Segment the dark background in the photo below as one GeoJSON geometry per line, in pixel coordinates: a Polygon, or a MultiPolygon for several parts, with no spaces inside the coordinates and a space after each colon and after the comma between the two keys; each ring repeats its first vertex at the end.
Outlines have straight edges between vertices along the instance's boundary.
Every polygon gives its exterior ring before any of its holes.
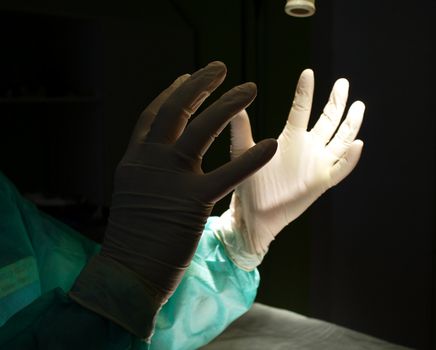
{"type": "MultiPolygon", "coordinates": [[[[335,79],[346,76],[351,82],[350,101],[360,99],[368,106],[360,136],[365,142],[364,152],[357,168],[345,181],[322,197],[301,217],[285,229],[272,245],[261,269],[262,280],[258,301],[323,319],[391,341],[420,349],[436,349],[435,328],[435,141],[434,53],[436,6],[433,0],[409,1],[317,0],[317,13],[312,18],[296,19],[284,14],[284,0],[224,0],[212,2],[195,0],[109,2],[80,0],[27,2],[20,0],[8,0],[0,3],[0,29],[2,34],[0,58],[0,168],[26,195],[38,193],[48,197],[67,198],[76,204],[67,207],[41,206],[96,240],[100,240],[110,199],[113,171],[124,151],[133,126],[141,110],[180,74],[191,72],[217,58],[228,65],[228,78],[205,105],[236,84],[251,80],[258,84],[258,97],[249,110],[256,139],[277,136],[284,125],[299,73],[306,67],[314,68],[316,84],[312,123],[318,118],[335,79]]],[[[210,149],[204,167],[206,171],[228,160],[229,135],[227,130],[210,149]]],[[[214,208],[218,216],[228,206],[228,198],[214,208]]]]}

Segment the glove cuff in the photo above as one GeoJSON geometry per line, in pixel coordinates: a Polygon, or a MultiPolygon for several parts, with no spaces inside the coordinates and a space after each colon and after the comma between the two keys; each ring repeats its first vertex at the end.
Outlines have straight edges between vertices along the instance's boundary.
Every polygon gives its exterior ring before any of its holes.
{"type": "Polygon", "coordinates": [[[119,325],[140,338],[149,341],[152,335],[157,315],[162,306],[166,301],[166,297],[148,282],[143,279],[137,274],[118,262],[110,258],[98,254],[92,258],[82,271],[76,281],[69,294],[71,298],[82,306],[95,312],[119,325]]]}
{"type": "Polygon", "coordinates": [[[235,229],[235,225],[233,223],[233,218],[231,208],[221,215],[220,219],[215,221],[211,226],[211,228],[216,236],[222,243],[228,256],[236,266],[245,271],[252,271],[261,263],[266,252],[262,253],[250,253],[245,248],[246,244],[243,239],[243,233],[235,229]]]}

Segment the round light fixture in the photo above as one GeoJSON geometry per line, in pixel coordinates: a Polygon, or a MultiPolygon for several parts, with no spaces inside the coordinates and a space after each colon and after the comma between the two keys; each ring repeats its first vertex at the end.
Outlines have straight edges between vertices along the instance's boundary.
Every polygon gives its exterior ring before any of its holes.
{"type": "Polygon", "coordinates": [[[287,0],[285,7],[285,11],[288,15],[296,17],[307,17],[312,16],[315,12],[316,8],[315,7],[315,0],[287,0]]]}

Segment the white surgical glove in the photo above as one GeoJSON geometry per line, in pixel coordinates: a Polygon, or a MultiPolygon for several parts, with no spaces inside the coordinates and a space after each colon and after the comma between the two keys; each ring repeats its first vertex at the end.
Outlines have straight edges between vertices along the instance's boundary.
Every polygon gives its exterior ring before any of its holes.
{"type": "MultiPolygon", "coordinates": [[[[312,102],[314,83],[313,70],[307,69],[301,74],[287,122],[278,139],[278,150],[269,163],[237,187],[233,195],[229,210],[223,214],[215,231],[219,239],[223,242],[230,257],[238,266],[246,270],[251,270],[260,264],[271,242],[282,229],[299,216],[320,196],[328,189],[343,180],[355,167],[361,155],[363,142],[355,139],[362,122],[365,106],[360,100],[352,104],[345,119],[335,134],[346,106],[349,85],[347,79],[340,79],[336,81],[322,115],[311,130],[307,131],[312,102]]],[[[232,131],[232,140],[231,157],[235,158],[254,145],[248,116],[244,109],[231,123],[232,131]]]]}

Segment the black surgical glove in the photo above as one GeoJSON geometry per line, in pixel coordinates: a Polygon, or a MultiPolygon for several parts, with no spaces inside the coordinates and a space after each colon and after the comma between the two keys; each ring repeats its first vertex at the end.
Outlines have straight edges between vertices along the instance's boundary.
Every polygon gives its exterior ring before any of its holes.
{"type": "Polygon", "coordinates": [[[153,327],[153,320],[157,312],[176,289],[194,254],[205,224],[214,204],[228,193],[238,184],[269,161],[273,156],[277,146],[276,141],[271,139],[259,143],[239,157],[209,173],[204,174],[201,168],[202,158],[213,141],[233,117],[252,102],[256,94],[256,86],[252,83],[243,84],[230,90],[197,117],[187,126],[188,120],[208,95],[220,85],[226,75],[226,66],[220,62],[214,62],[190,76],[182,76],[152,102],[142,115],[135,129],[126,153],[116,169],[111,211],[107,230],[100,254],[95,257],[82,272],[69,295],[80,304],[105,316],[142,338],[150,337],[153,327]]]}

